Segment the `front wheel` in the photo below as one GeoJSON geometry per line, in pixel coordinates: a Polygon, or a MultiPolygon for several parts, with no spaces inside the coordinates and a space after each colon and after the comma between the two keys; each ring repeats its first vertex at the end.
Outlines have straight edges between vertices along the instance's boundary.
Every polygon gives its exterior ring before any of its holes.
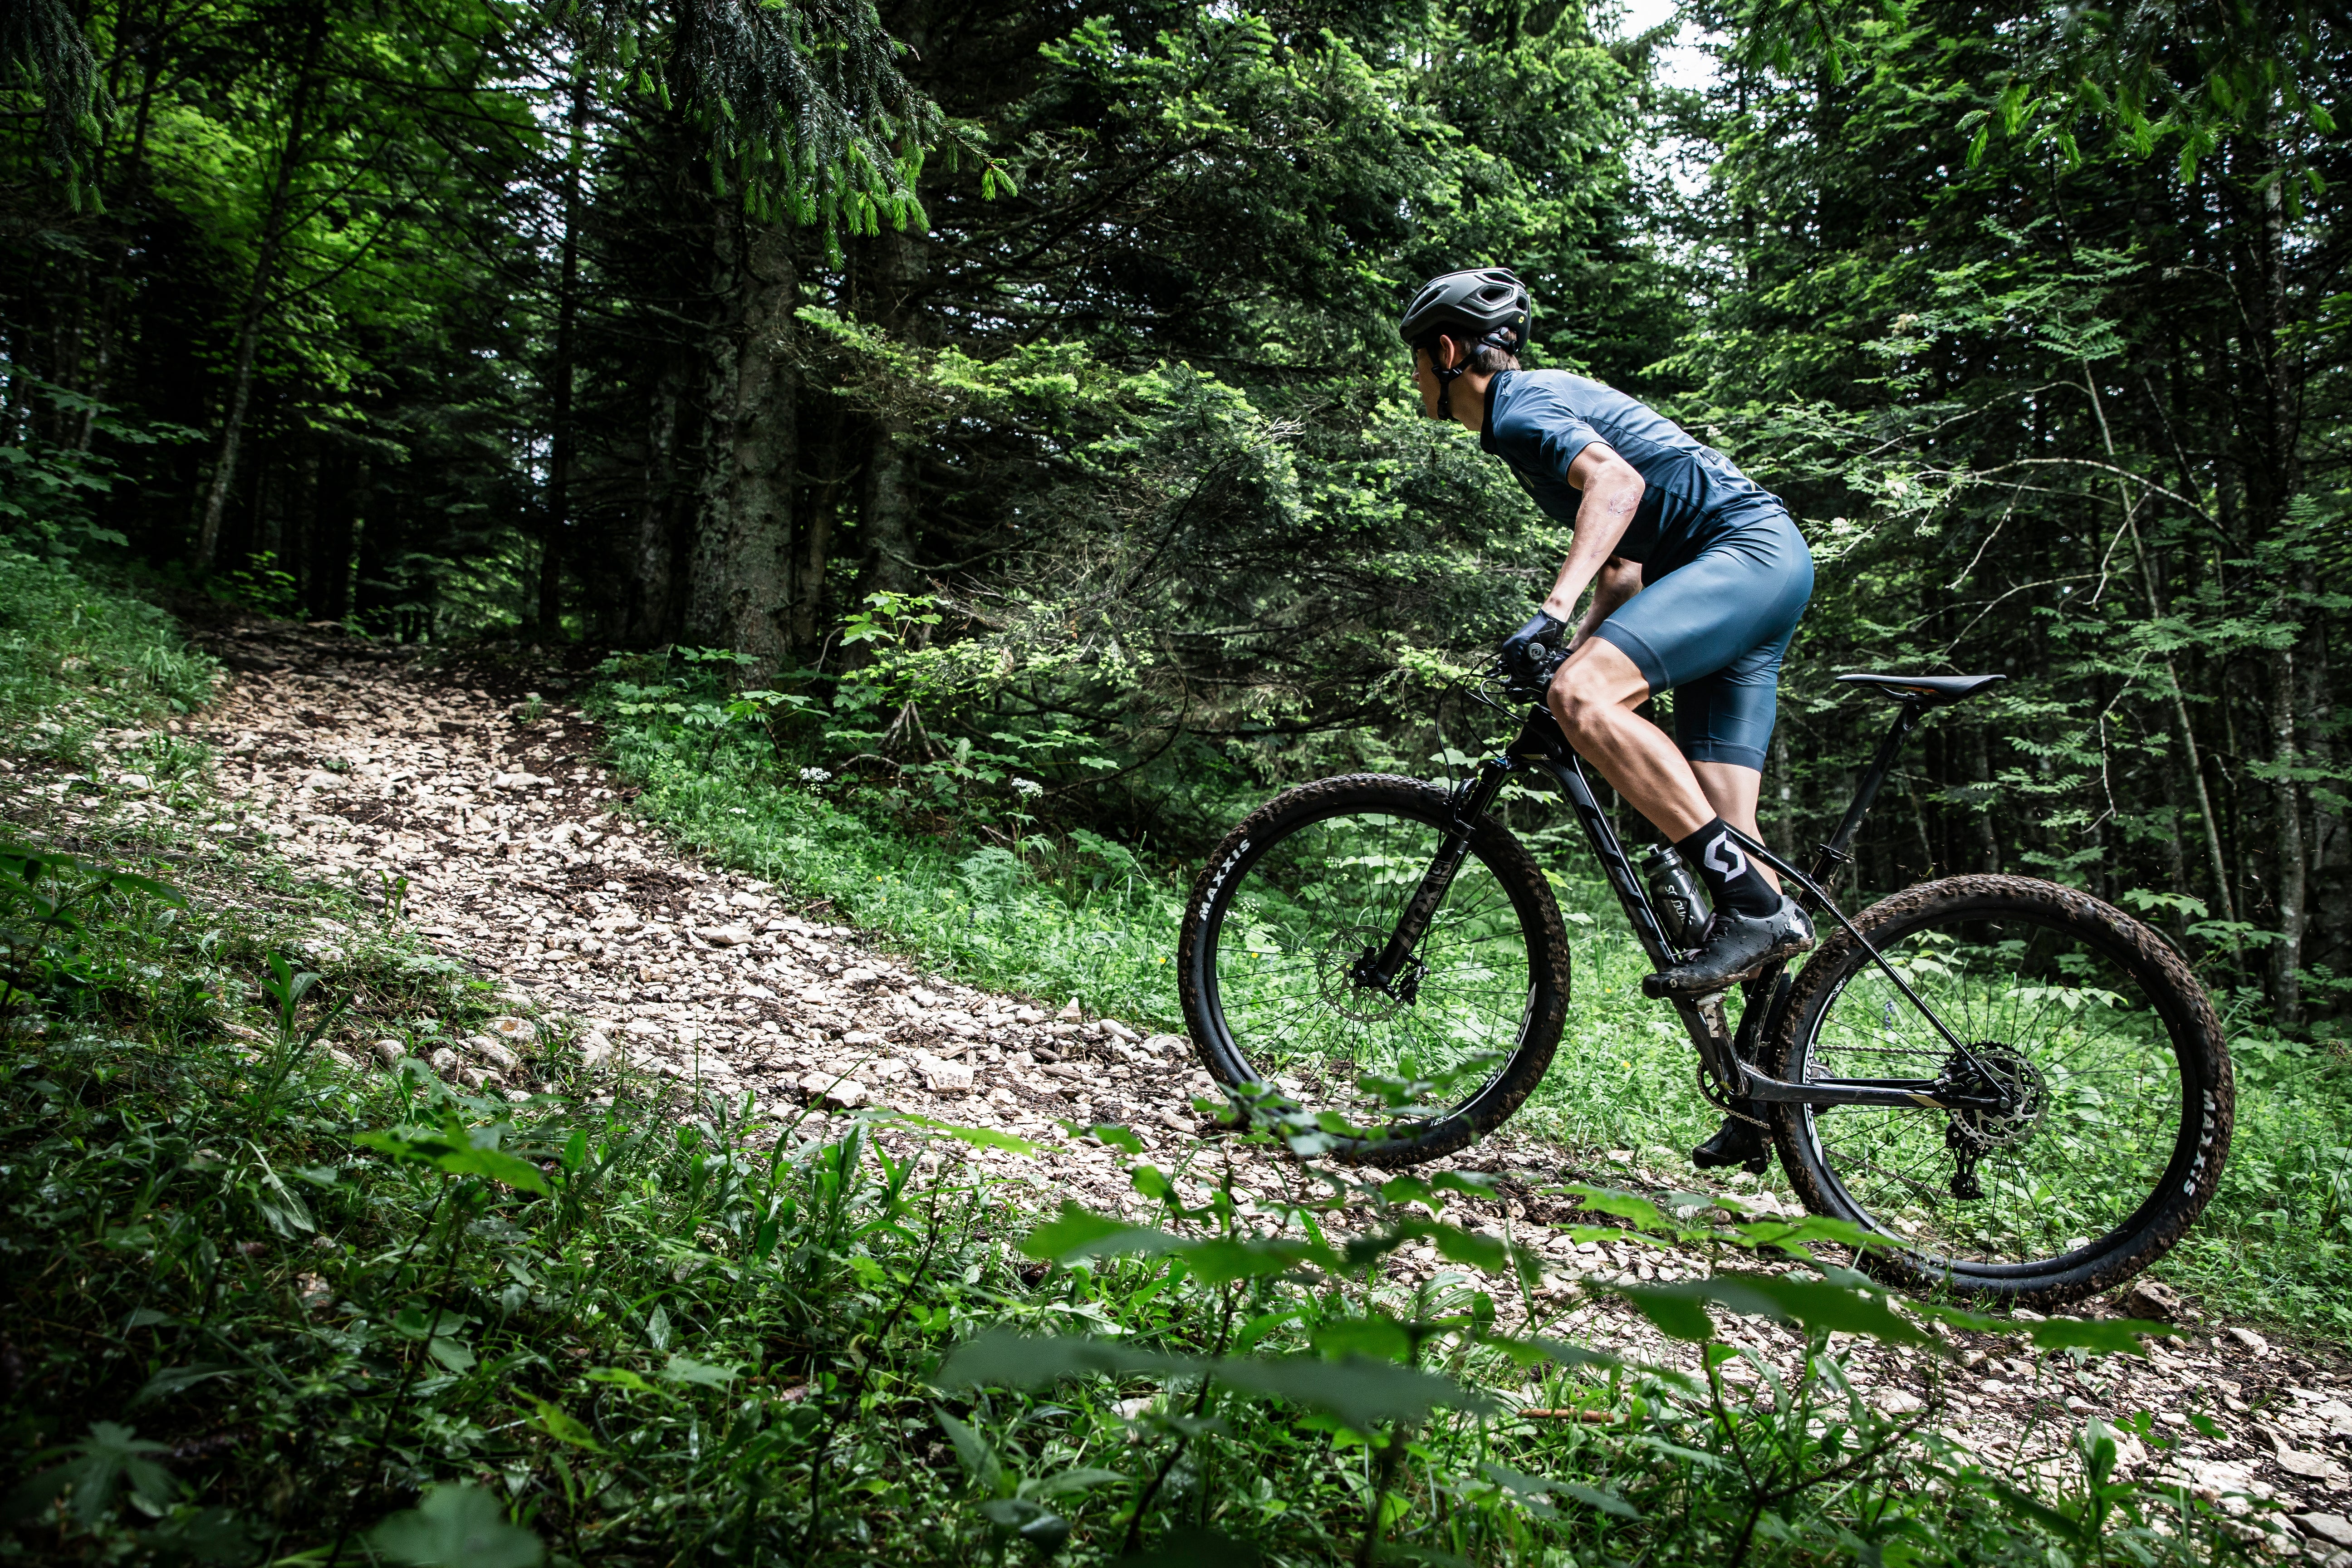
{"type": "Polygon", "coordinates": [[[1365,774],[1328,779],[1286,791],[1251,815],[1213,851],[1188,900],[1179,953],[1179,988],[1188,1026],[1204,1066],[1220,1083],[1273,1117],[1296,1150],[1359,1163],[1401,1166],[1454,1152],[1495,1128],[1524,1100],[1548,1067],[1562,1030],[1569,993],[1569,955],[1561,920],[1546,879],[1519,842],[1489,817],[1471,825],[1466,855],[1403,965],[1384,987],[1367,979],[1453,827],[1447,792],[1403,776],[1365,774]]]}
{"type": "Polygon", "coordinates": [[[2119,1284],[2160,1258],[2177,1243],[2215,1192],[2231,1134],[2234,1103],[2232,1069],[2218,1018],[2203,989],[2174,952],[2147,926],[2099,900],[2052,883],[1998,876],[1963,876],[1916,886],[1864,910],[1853,923],[1960,1041],[1948,1042],[1843,929],[1829,937],[1797,978],[1775,1038],[1773,1076],[1790,1081],[1864,1079],[1925,1079],[2001,1103],[2000,1112],[1790,1105],[1776,1107],[1779,1152],[1798,1194],[1811,1211],[1852,1221],[1885,1239],[1862,1264],[1898,1286],[2034,1307],[2062,1306],[2119,1284]]]}

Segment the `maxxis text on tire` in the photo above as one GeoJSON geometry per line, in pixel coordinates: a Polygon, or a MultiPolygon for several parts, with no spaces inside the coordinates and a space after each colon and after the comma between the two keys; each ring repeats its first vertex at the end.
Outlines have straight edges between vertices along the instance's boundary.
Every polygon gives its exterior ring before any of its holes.
{"type": "MultiPolygon", "coordinates": [[[[2172,947],[2142,921],[2087,894],[2044,880],[1973,874],[1916,885],[1863,910],[1853,923],[1883,952],[1923,933],[2010,919],[2020,928],[2063,931],[2142,989],[2167,1037],[2179,1076],[2178,1125],[2162,1173],[2134,1209],[2103,1234],[2052,1258],[2000,1265],[1943,1258],[1914,1249],[1852,1201],[1825,1155],[1812,1114],[1803,1106],[1775,1106],[1776,1138],[1785,1171],[1809,1210],[1857,1223],[1887,1237],[1889,1246],[1865,1252],[1864,1268],[1905,1289],[2043,1309],[2063,1306],[2116,1287],[2148,1267],[2177,1244],[2216,1191],[2231,1142],[2234,1113],[2233,1072],[2220,1021],[2206,993],[2172,947]]],[[[1811,1042],[1849,984],[1876,972],[1868,955],[1843,930],[1824,921],[1825,939],[1797,978],[1766,1058],[1771,1075],[1793,1081],[1805,1072],[1811,1042]]],[[[1826,1114],[1910,1116],[1919,1112],[1849,1110],[1826,1114]]]]}

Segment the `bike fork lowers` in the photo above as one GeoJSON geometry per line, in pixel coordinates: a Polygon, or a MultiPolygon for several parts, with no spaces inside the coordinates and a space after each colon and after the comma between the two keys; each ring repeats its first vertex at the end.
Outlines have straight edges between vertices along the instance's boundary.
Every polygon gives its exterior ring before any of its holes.
{"type": "Polygon", "coordinates": [[[1451,820],[1437,853],[1404,909],[1385,944],[1376,954],[1367,951],[1350,973],[1352,982],[1410,1005],[1419,984],[1419,963],[1412,957],[1468,854],[1472,827],[1494,803],[1513,768],[1507,759],[1493,758],[1482,763],[1477,774],[1454,789],[1451,802],[1451,820]]]}

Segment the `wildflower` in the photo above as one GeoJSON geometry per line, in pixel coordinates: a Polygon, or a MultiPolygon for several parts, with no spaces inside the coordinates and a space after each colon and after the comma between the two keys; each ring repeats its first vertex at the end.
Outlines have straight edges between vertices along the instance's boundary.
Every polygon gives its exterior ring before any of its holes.
{"type": "Polygon", "coordinates": [[[800,769],[800,778],[804,784],[816,785],[829,782],[834,776],[831,771],[818,766],[805,766],[800,769]]]}
{"type": "Polygon", "coordinates": [[[1045,786],[1037,781],[1016,776],[1010,780],[1009,786],[1014,794],[1024,796],[1034,796],[1042,795],[1045,791],[1045,786]]]}

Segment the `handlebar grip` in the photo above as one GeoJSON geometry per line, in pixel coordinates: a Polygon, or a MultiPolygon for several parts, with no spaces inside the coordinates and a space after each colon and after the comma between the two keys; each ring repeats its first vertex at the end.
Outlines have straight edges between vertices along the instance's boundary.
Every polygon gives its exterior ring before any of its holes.
{"type": "Polygon", "coordinates": [[[1536,657],[1530,661],[1533,667],[1525,679],[1513,676],[1506,688],[1506,694],[1513,698],[1539,701],[1543,700],[1557,671],[1569,657],[1568,651],[1547,650],[1538,648],[1536,657]]]}

